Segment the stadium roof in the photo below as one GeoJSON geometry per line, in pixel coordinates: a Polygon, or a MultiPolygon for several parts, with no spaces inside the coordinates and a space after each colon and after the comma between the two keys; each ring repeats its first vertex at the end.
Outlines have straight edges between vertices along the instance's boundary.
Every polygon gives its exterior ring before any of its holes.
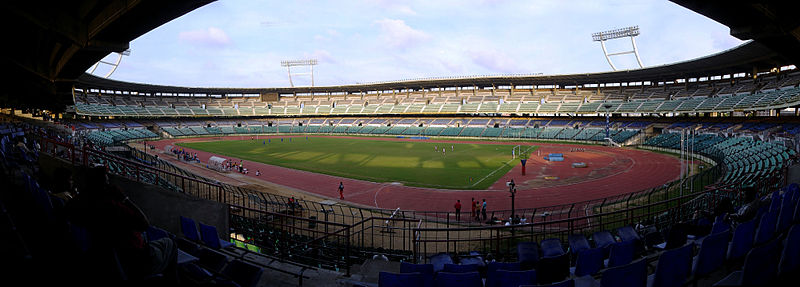
{"type": "Polygon", "coordinates": [[[88,74],[81,76],[78,81],[78,87],[149,93],[225,94],[248,93],[302,93],[349,92],[353,93],[370,91],[477,86],[476,87],[542,85],[572,86],[592,84],[649,81],[653,82],[670,81],[677,79],[694,78],[757,71],[766,71],[789,63],[788,59],[755,42],[749,42],[732,49],[715,54],[687,61],[641,69],[598,73],[555,75],[465,77],[453,78],[422,79],[350,85],[284,88],[211,88],[166,86],[132,83],[101,78],[88,74]]]}
{"type": "Polygon", "coordinates": [[[130,41],[176,18],[213,1],[214,0],[181,0],[159,1],[120,0],[106,1],[61,1],[27,0],[25,1],[2,1],[0,15],[4,30],[4,40],[0,62],[3,72],[3,90],[0,99],[15,106],[22,107],[32,105],[42,107],[65,105],[56,100],[64,97],[52,97],[58,93],[68,92],[76,79],[95,63],[112,52],[121,52],[129,48],[130,41]]]}
{"type": "Polygon", "coordinates": [[[27,1],[4,1],[0,17],[7,28],[0,67],[4,72],[4,88],[0,94],[0,101],[7,106],[45,108],[58,111],[71,102],[71,89],[73,85],[144,92],[211,93],[299,92],[352,92],[461,86],[552,85],[568,86],[585,84],[648,81],[662,81],[745,72],[755,72],[800,62],[800,18],[795,17],[796,5],[793,1],[745,2],[672,0],[674,2],[729,26],[733,35],[742,39],[755,39],[755,41],[720,53],[688,61],[637,70],[584,74],[520,76],[501,76],[406,80],[402,81],[310,88],[265,88],[261,89],[176,87],[131,83],[101,79],[84,73],[88,68],[111,52],[120,52],[127,49],[130,41],[178,17],[214,1],[210,0],[139,1],[135,0],[91,1],[55,1],[31,0],[27,1]]]}
{"type": "Polygon", "coordinates": [[[731,35],[742,40],[755,40],[776,52],[785,56],[795,63],[800,63],[800,19],[797,15],[800,5],[797,1],[726,1],[718,0],[708,1],[686,0],[669,0],[675,3],[705,16],[729,27],[731,35]]]}

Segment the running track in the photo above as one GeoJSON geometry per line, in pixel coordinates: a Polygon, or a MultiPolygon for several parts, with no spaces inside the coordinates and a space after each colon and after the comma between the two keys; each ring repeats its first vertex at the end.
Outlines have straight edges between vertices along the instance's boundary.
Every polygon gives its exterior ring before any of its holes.
{"type": "MultiPolygon", "coordinates": [[[[588,146],[572,144],[469,141],[425,140],[430,142],[500,144],[509,145],[526,144],[539,146],[540,156],[533,152],[526,166],[526,176],[521,176],[521,164],[516,161],[516,166],[487,190],[448,190],[412,187],[385,183],[377,183],[308,172],[248,161],[243,162],[250,172],[247,176],[316,194],[320,196],[338,200],[338,182],[343,182],[345,187],[344,196],[346,201],[360,205],[391,209],[400,208],[404,210],[431,211],[451,211],[457,198],[467,207],[471,198],[486,199],[489,211],[511,209],[508,189],[504,183],[513,178],[517,184],[516,208],[528,208],[550,206],[601,198],[643,190],[659,186],[678,178],[680,161],[675,157],[641,150],[600,146],[588,146]],[[541,157],[549,153],[565,153],[565,162],[546,162],[541,157]],[[572,162],[586,162],[589,168],[571,168],[572,162]],[[570,150],[579,147],[586,150],[574,152],[570,150]],[[255,177],[255,170],[261,170],[261,176],[255,177]]],[[[167,145],[173,145],[177,142],[220,140],[221,136],[205,138],[169,139],[147,143],[161,150],[167,145]]],[[[214,154],[186,148],[192,153],[196,152],[200,160],[205,163],[214,154]]],[[[306,136],[259,136],[259,139],[296,137],[301,139],[306,136]]],[[[249,136],[228,136],[226,140],[249,139],[249,136]]],[[[238,158],[217,155],[239,162],[238,158]]],[[[377,138],[385,140],[409,140],[393,138],[377,138]]]]}

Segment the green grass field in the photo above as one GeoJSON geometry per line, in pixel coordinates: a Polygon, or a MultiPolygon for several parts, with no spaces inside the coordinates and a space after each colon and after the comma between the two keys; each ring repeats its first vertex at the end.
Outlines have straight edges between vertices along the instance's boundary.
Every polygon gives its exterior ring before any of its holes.
{"type": "MultiPolygon", "coordinates": [[[[390,141],[365,139],[353,139],[318,137],[294,137],[291,142],[274,138],[269,143],[263,144],[264,139],[254,140],[239,140],[179,143],[180,146],[253,161],[290,168],[332,175],[378,182],[399,182],[411,186],[457,189],[486,189],[511,169],[519,160],[511,160],[512,145],[469,144],[452,144],[455,150],[451,150],[451,144],[433,143],[413,141],[390,141]],[[441,153],[442,145],[447,148],[446,154],[441,153]],[[434,152],[434,146],[438,146],[440,151],[434,152]]],[[[528,152],[535,150],[535,146],[527,146],[528,152]]]]}

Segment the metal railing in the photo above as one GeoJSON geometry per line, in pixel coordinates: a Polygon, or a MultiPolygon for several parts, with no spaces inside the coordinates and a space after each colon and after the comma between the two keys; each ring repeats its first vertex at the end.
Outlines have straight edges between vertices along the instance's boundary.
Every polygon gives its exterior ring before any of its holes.
{"type": "MultiPolygon", "coordinates": [[[[354,261],[369,258],[375,254],[384,254],[398,260],[424,261],[429,255],[441,252],[456,253],[475,250],[513,258],[517,241],[539,241],[545,238],[555,237],[564,240],[570,234],[580,233],[587,234],[599,230],[612,230],[621,226],[642,223],[663,227],[691,218],[696,210],[712,208],[723,197],[734,199],[740,198],[737,187],[715,182],[725,171],[724,165],[716,165],[697,174],[653,189],[595,200],[540,208],[518,209],[514,212],[530,220],[523,224],[513,225],[488,225],[467,221],[455,221],[453,212],[373,209],[298,200],[291,201],[286,197],[210,181],[147,154],[133,152],[137,158],[149,161],[149,165],[119,157],[106,152],[87,148],[78,151],[67,144],[49,142],[42,152],[52,152],[51,145],[71,151],[71,161],[76,162],[76,154],[83,156],[82,164],[99,163],[106,165],[115,174],[144,183],[156,184],[201,198],[228,204],[231,232],[245,237],[246,242],[258,246],[261,253],[309,266],[339,270],[345,268],[348,273],[354,261]]],[[[786,169],[768,175],[760,180],[758,185],[763,193],[784,184],[786,169]]],[[[504,219],[510,214],[510,210],[491,210],[491,218],[504,219]]],[[[722,154],[705,155],[719,163],[722,154]]]]}

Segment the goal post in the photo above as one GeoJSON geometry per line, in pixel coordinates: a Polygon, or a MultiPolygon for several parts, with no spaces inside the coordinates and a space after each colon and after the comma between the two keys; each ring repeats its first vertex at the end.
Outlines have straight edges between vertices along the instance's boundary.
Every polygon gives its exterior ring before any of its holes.
{"type": "Polygon", "coordinates": [[[515,159],[522,156],[522,147],[521,145],[517,145],[512,148],[512,159],[515,159]]]}

